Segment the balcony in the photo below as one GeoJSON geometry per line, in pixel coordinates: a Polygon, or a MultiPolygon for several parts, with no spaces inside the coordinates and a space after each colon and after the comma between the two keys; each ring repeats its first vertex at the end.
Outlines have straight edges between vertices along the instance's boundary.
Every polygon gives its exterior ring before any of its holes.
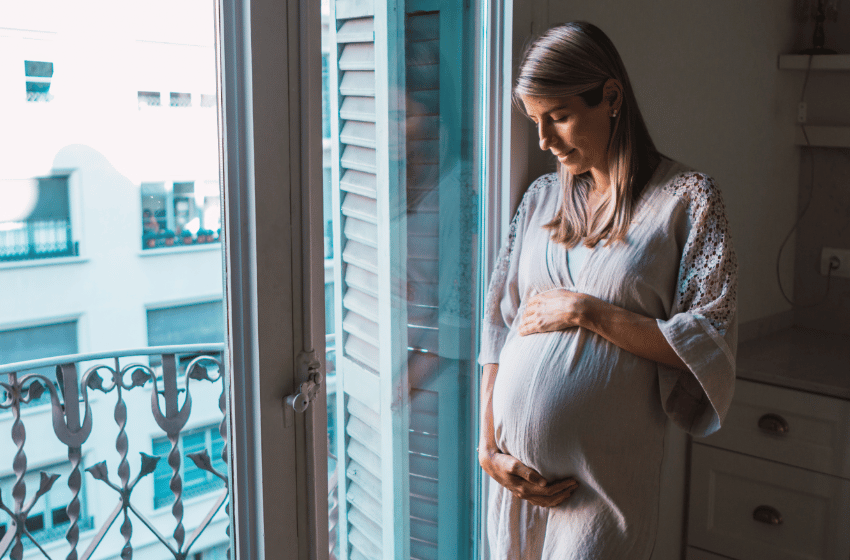
{"type": "Polygon", "coordinates": [[[32,220],[16,222],[0,222],[0,262],[72,256],[78,255],[78,245],[73,240],[70,220],[32,220]]]}
{"type": "MultiPolygon", "coordinates": [[[[122,557],[172,557],[176,560],[217,558],[229,545],[228,493],[227,482],[228,442],[225,408],[223,344],[160,346],[119,352],[81,354],[0,365],[0,558],[78,558],[82,560],[122,557]]],[[[335,557],[338,512],[336,462],[329,448],[329,519],[331,558],[335,557]]],[[[334,403],[335,375],[328,373],[329,402],[334,403]]],[[[331,415],[329,437],[333,438],[333,419],[331,415]]],[[[333,348],[333,335],[328,336],[329,348],[333,348]]]]}
{"type": "Polygon", "coordinates": [[[227,431],[221,343],[147,348],[121,352],[72,355],[0,366],[0,541],[0,556],[18,560],[32,557],[93,559],[137,556],[141,557],[206,558],[205,550],[220,550],[228,545],[227,431]]]}

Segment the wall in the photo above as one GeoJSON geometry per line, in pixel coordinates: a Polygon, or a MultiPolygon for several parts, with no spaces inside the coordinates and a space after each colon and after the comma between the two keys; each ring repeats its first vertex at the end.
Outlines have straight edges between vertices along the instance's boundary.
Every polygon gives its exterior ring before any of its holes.
{"type": "MultiPolygon", "coordinates": [[[[799,208],[801,213],[811,197],[811,205],[802,218],[796,232],[796,247],[794,300],[801,305],[794,310],[794,324],[804,327],[841,333],[850,334],[850,278],[834,278],[830,280],[828,294],[826,277],[820,274],[820,256],[823,247],[850,249],[850,149],[820,148],[802,149],[799,179],[799,208]],[[814,165],[814,183],[812,183],[812,165],[814,165]]],[[[805,93],[810,123],[850,125],[850,72],[820,72],[811,74],[805,93]]],[[[850,16],[846,8],[838,21],[826,26],[827,46],[843,53],[850,53],[850,16]]],[[[801,45],[806,45],[809,37],[804,36],[797,39],[801,45]]]]}
{"type": "MultiPolygon", "coordinates": [[[[804,75],[777,70],[777,54],[792,52],[797,41],[794,0],[761,0],[744,3],[682,3],[671,0],[627,2],[615,1],[584,2],[539,0],[534,7],[516,10],[514,40],[517,57],[531,30],[536,34],[559,22],[582,19],[596,23],[612,38],[624,61],[645,118],[658,148],[667,155],[713,176],[723,192],[740,265],[739,298],[739,322],[745,323],[789,312],[790,306],[783,300],[774,277],[779,243],[794,222],[799,171],[799,149],[793,144],[796,107],[804,75]]],[[[534,130],[520,119],[513,122],[527,128],[527,168],[515,171],[515,184],[526,186],[532,178],[554,169],[552,158],[538,151],[534,130]]],[[[782,259],[783,284],[790,293],[794,281],[792,272],[794,248],[792,240],[782,259]]],[[[515,146],[523,146],[522,133],[514,130],[515,146]]]]}

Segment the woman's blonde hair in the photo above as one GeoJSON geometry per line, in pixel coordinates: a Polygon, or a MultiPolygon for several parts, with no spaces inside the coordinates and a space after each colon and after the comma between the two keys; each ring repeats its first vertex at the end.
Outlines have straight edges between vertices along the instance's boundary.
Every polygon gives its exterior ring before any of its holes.
{"type": "Polygon", "coordinates": [[[617,79],[622,86],[623,100],[616,117],[612,117],[612,129],[608,149],[612,196],[609,202],[600,206],[589,221],[587,217],[588,196],[594,184],[589,172],[573,176],[562,165],[558,165],[560,181],[564,190],[563,203],[553,220],[544,226],[552,232],[552,239],[571,249],[584,238],[584,245],[592,247],[607,237],[606,245],[615,241],[625,241],[637,198],[659,162],[659,156],[642,117],[622,60],[610,39],[598,27],[586,22],[576,21],[554,27],[530,44],[523,55],[513,93],[514,105],[525,112],[520,96],[542,97],[581,96],[588,106],[595,107],[602,101],[603,88],[608,79],[617,79]]]}

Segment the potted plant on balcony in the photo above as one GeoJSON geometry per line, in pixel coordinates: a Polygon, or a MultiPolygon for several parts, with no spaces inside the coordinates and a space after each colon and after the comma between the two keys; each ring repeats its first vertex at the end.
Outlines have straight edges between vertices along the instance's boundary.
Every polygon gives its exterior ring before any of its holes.
{"type": "Polygon", "coordinates": [[[146,230],[143,234],[143,248],[154,248],[157,246],[158,234],[157,232],[146,230]]]}
{"type": "Polygon", "coordinates": [[[189,245],[193,243],[192,232],[188,230],[185,229],[181,231],[181,240],[184,245],[189,245]]]}
{"type": "Polygon", "coordinates": [[[167,229],[163,231],[162,230],[161,235],[164,241],[164,246],[173,246],[175,241],[175,236],[176,238],[175,232],[169,229],[167,229]]]}

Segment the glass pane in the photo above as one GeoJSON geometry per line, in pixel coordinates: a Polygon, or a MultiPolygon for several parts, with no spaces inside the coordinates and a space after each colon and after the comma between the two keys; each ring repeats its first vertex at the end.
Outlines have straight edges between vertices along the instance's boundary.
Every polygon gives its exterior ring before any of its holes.
{"type": "Polygon", "coordinates": [[[326,291],[329,457],[329,521],[332,558],[471,558],[473,554],[474,479],[477,464],[474,460],[475,337],[479,280],[478,265],[479,184],[473,162],[474,106],[477,93],[473,68],[476,31],[471,24],[475,7],[461,1],[401,3],[406,15],[400,29],[394,6],[341,0],[324,5],[323,65],[325,151],[326,291]]]}
{"type": "Polygon", "coordinates": [[[214,3],[207,0],[150,0],[142,7],[121,2],[108,6],[89,0],[68,5],[57,0],[4,3],[0,9],[0,66],[5,73],[0,95],[0,154],[0,369],[0,498],[7,508],[0,508],[0,558],[40,557],[39,546],[53,558],[78,557],[93,548],[91,558],[224,558],[229,547],[226,486],[217,475],[227,476],[223,389],[225,320],[221,241],[221,192],[219,180],[214,3]],[[34,537],[1,539],[23,523],[34,537]],[[13,513],[34,499],[29,515],[13,513]],[[128,496],[134,511],[122,507],[122,494],[128,496]],[[128,541],[121,532],[124,523],[131,529],[128,541]]]}

